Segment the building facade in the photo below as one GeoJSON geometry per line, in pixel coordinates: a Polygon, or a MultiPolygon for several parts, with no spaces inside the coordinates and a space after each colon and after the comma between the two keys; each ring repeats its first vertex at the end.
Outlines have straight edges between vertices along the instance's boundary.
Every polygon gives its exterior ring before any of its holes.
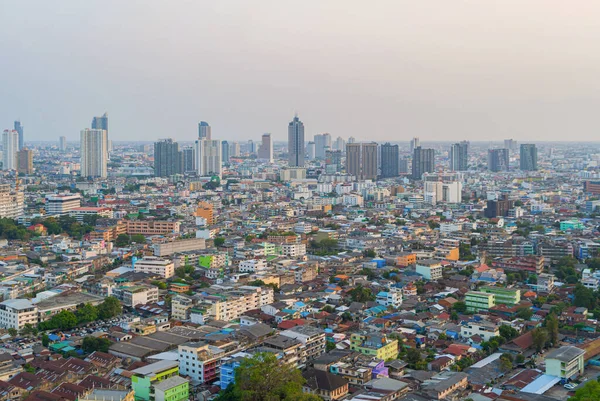
{"type": "Polygon", "coordinates": [[[288,165],[291,167],[304,167],[305,163],[304,127],[303,122],[299,120],[297,114],[288,126],[288,165]]]}
{"type": "Polygon", "coordinates": [[[81,177],[103,178],[107,178],[108,145],[107,136],[107,131],[100,129],[85,129],[81,131],[80,136],[81,168],[81,177]]]}

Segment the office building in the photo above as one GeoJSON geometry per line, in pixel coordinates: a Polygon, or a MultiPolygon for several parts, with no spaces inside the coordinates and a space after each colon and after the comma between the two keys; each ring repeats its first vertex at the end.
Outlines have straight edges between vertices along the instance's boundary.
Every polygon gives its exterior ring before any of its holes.
{"type": "Polygon", "coordinates": [[[67,141],[65,136],[61,136],[60,138],[59,136],[59,149],[61,152],[65,152],[67,149],[67,141]]]}
{"type": "Polygon", "coordinates": [[[30,300],[26,299],[11,299],[0,302],[0,327],[8,329],[9,328],[20,330],[27,324],[34,326],[37,326],[38,322],[38,310],[36,305],[32,304],[30,300]]]}
{"type": "Polygon", "coordinates": [[[230,157],[230,146],[227,140],[221,142],[222,152],[222,163],[224,164],[229,163],[230,157]]]}
{"type": "Polygon", "coordinates": [[[468,168],[468,152],[469,142],[465,141],[461,141],[463,142],[452,144],[450,150],[449,154],[450,164],[450,171],[466,171],[468,168]]]}
{"type": "Polygon", "coordinates": [[[106,131],[106,139],[105,137],[107,157],[108,159],[108,152],[112,149],[110,148],[111,144],[108,138],[109,129],[108,126],[108,114],[105,112],[102,116],[98,117],[93,117],[92,123],[91,126],[92,129],[102,130],[106,131]]]}
{"type": "Polygon", "coordinates": [[[334,141],[333,148],[334,150],[338,150],[344,152],[346,143],[342,137],[337,137],[335,143],[334,141]]]}
{"type": "Polygon", "coordinates": [[[46,214],[51,215],[62,215],[67,214],[72,211],[81,207],[81,201],[82,199],[80,193],[75,193],[71,194],[50,194],[46,195],[45,200],[45,208],[46,214]]]}
{"type": "Polygon", "coordinates": [[[319,134],[314,136],[315,150],[315,154],[316,158],[320,159],[324,159],[326,155],[326,151],[331,148],[331,136],[328,132],[323,134],[319,134]]]}
{"type": "Polygon", "coordinates": [[[179,144],[172,139],[164,139],[154,143],[154,171],[156,177],[169,177],[176,174],[182,174],[184,171],[183,155],[179,148],[179,144]]]}
{"type": "Polygon", "coordinates": [[[533,171],[537,170],[537,149],[535,144],[520,144],[520,169],[524,171],[533,171]]]}
{"type": "Polygon", "coordinates": [[[509,200],[507,195],[502,195],[499,199],[495,200],[487,200],[487,206],[484,210],[484,216],[488,218],[503,217],[507,217],[510,209],[514,208],[514,200],[509,200]]]}
{"type": "MultiPolygon", "coordinates": [[[[425,149],[418,146],[413,150],[412,171],[412,178],[415,180],[420,180],[425,173],[430,173],[434,172],[435,168],[435,153],[434,149],[425,149]]],[[[413,139],[417,139],[418,143],[418,137],[413,139]]]]}
{"type": "Polygon", "coordinates": [[[207,122],[203,121],[201,121],[198,125],[198,139],[200,140],[205,139],[210,140],[212,139],[211,132],[211,127],[207,122]]]}
{"type": "Polygon", "coordinates": [[[333,174],[341,172],[342,168],[342,150],[328,150],[326,153],[326,160],[325,169],[327,174],[333,174]]]}
{"type": "Polygon", "coordinates": [[[160,276],[167,279],[173,276],[175,268],[172,260],[151,256],[147,256],[142,259],[135,261],[134,266],[134,271],[137,272],[152,274],[160,276]]]}
{"type": "Polygon", "coordinates": [[[204,139],[195,141],[196,169],[198,176],[221,176],[222,172],[222,148],[220,140],[213,140],[204,139]]]}
{"type": "Polygon", "coordinates": [[[424,183],[424,198],[425,202],[435,205],[438,203],[461,203],[462,199],[462,182],[457,174],[449,173],[426,173],[422,176],[424,183]]]}
{"type": "Polygon", "coordinates": [[[17,189],[13,189],[10,184],[0,184],[0,218],[9,218],[16,219],[24,214],[24,191],[17,189]]]}
{"type": "Polygon", "coordinates": [[[377,166],[377,147],[379,146],[374,142],[372,143],[348,143],[346,146],[346,172],[354,177],[358,180],[376,180],[378,171],[377,166]]]}
{"type": "Polygon", "coordinates": [[[23,126],[20,121],[16,120],[18,121],[14,121],[14,130],[17,131],[18,135],[18,148],[19,150],[23,149],[24,145],[24,135],[23,126]]]}
{"type": "Polygon", "coordinates": [[[493,172],[500,172],[509,170],[509,148],[503,149],[492,149],[488,150],[488,169],[493,172]]]}
{"type": "Polygon", "coordinates": [[[239,157],[241,153],[240,148],[240,144],[237,142],[231,142],[229,148],[229,157],[239,157]]]}
{"type": "Polygon", "coordinates": [[[291,167],[304,167],[305,161],[304,129],[304,124],[299,119],[297,114],[288,126],[288,150],[289,154],[288,165],[291,167]]]}
{"type": "Polygon", "coordinates": [[[361,172],[361,166],[360,168],[361,160],[361,143],[352,143],[348,142],[346,146],[346,173],[355,177],[359,179],[361,172]]]}
{"type": "Polygon", "coordinates": [[[309,141],[306,147],[306,153],[308,160],[315,160],[316,156],[316,145],[313,141],[309,141]]]}
{"type": "Polygon", "coordinates": [[[107,162],[108,158],[107,139],[107,131],[100,129],[85,129],[81,131],[80,138],[81,166],[81,177],[98,177],[103,178],[107,177],[107,162]]]}
{"type": "Polygon", "coordinates": [[[413,153],[416,148],[420,147],[420,140],[418,137],[414,137],[410,142],[410,152],[413,153]]]}
{"type": "Polygon", "coordinates": [[[516,151],[517,149],[517,141],[516,141],[512,139],[505,139],[504,142],[504,148],[509,150],[510,151],[516,151]]]}
{"type": "Polygon", "coordinates": [[[399,169],[399,174],[408,174],[409,172],[409,162],[407,158],[404,158],[399,160],[399,164],[398,171],[399,169]]]}
{"type": "Polygon", "coordinates": [[[192,147],[187,147],[182,149],[183,163],[183,172],[186,173],[191,173],[196,171],[195,162],[195,157],[194,148],[192,147]]]}
{"type": "Polygon", "coordinates": [[[29,175],[29,174],[33,174],[33,151],[27,148],[23,148],[17,152],[17,169],[18,173],[29,175]]]}
{"type": "Polygon", "coordinates": [[[3,145],[2,161],[3,165],[2,170],[16,170],[17,166],[18,141],[19,139],[17,130],[4,130],[2,139],[3,145]]]}
{"type": "Polygon", "coordinates": [[[262,140],[258,150],[258,159],[272,163],[273,161],[273,145],[272,138],[270,133],[266,133],[262,135],[262,140]]]}
{"type": "Polygon", "coordinates": [[[398,145],[391,145],[390,143],[386,143],[381,146],[381,178],[388,178],[397,177],[399,174],[399,149],[398,145]]]}

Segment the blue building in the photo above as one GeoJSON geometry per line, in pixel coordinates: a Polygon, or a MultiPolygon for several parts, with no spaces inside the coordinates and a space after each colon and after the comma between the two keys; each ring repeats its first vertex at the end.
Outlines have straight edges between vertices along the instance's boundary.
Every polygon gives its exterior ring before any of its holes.
{"type": "Polygon", "coordinates": [[[236,354],[235,354],[230,357],[222,359],[222,363],[220,367],[220,385],[222,390],[226,389],[229,385],[235,382],[235,371],[240,365],[241,361],[245,358],[251,357],[251,354],[241,352],[236,354]]]}

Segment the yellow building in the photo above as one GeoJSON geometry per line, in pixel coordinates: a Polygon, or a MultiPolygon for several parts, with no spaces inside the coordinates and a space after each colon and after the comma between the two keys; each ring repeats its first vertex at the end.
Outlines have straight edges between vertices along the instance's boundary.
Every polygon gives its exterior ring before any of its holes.
{"type": "Polygon", "coordinates": [[[355,333],[351,335],[351,350],[357,351],[363,354],[373,356],[380,359],[387,360],[396,358],[398,354],[398,340],[388,340],[385,334],[378,333],[362,334],[355,333]]]}
{"type": "Polygon", "coordinates": [[[194,214],[195,217],[200,217],[205,219],[208,225],[213,224],[214,224],[214,220],[213,205],[210,203],[204,202],[200,202],[194,214]]]}

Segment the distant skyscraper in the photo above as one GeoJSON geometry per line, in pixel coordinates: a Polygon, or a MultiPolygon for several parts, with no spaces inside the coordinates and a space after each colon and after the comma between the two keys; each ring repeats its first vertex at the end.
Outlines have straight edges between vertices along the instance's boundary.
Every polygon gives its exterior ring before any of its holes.
{"type": "Polygon", "coordinates": [[[24,145],[24,137],[23,126],[19,120],[15,121],[14,122],[14,130],[18,132],[19,144],[19,150],[23,149],[24,145]]]}
{"type": "Polygon", "coordinates": [[[81,131],[80,136],[81,168],[81,177],[94,177],[105,178],[107,175],[107,169],[108,151],[107,147],[108,143],[107,138],[107,131],[103,129],[85,129],[81,131]]]}
{"type": "Polygon", "coordinates": [[[30,175],[28,174],[33,174],[33,151],[26,148],[24,148],[17,152],[17,169],[18,173],[25,174],[30,175]]]}
{"type": "Polygon", "coordinates": [[[435,168],[435,153],[434,149],[426,149],[418,146],[413,150],[412,171],[412,178],[415,180],[421,180],[424,173],[430,173],[434,172],[435,168]]]}
{"type": "Polygon", "coordinates": [[[211,127],[207,122],[203,121],[202,121],[198,124],[198,139],[212,139],[211,134],[211,127]]]}
{"type": "Polygon", "coordinates": [[[351,136],[351,137],[348,138],[348,142],[346,143],[352,144],[356,142],[356,139],[355,138],[351,136]]]}
{"type": "Polygon", "coordinates": [[[67,148],[67,141],[65,136],[61,136],[59,139],[59,149],[61,152],[65,152],[67,148]]]}
{"type": "Polygon", "coordinates": [[[195,141],[196,168],[198,176],[212,176],[214,175],[221,176],[222,170],[222,148],[220,140],[209,140],[205,139],[195,141]]]}
{"type": "Polygon", "coordinates": [[[266,133],[262,135],[262,140],[258,150],[258,159],[264,160],[270,163],[274,162],[273,161],[273,145],[272,138],[270,133],[266,133]]]}
{"type": "Polygon", "coordinates": [[[537,170],[537,149],[535,144],[520,144],[520,169],[524,171],[533,171],[537,170]]]}
{"type": "Polygon", "coordinates": [[[346,146],[346,172],[351,175],[355,176],[357,180],[376,180],[378,171],[377,166],[378,165],[377,152],[378,144],[374,142],[372,143],[348,143],[346,146]]]}
{"type": "Polygon", "coordinates": [[[314,135],[315,153],[315,157],[319,159],[324,159],[326,155],[326,149],[327,145],[326,144],[327,137],[324,135],[328,135],[330,140],[330,138],[329,134],[316,134],[318,135],[314,135]]]}
{"type": "Polygon", "coordinates": [[[410,145],[410,152],[413,153],[414,153],[414,150],[418,147],[420,147],[420,139],[417,137],[415,137],[411,140],[410,145]]]}
{"type": "Polygon", "coordinates": [[[509,149],[489,149],[488,152],[488,169],[493,172],[508,171],[509,169],[509,149]]]}
{"type": "Polygon", "coordinates": [[[398,145],[391,145],[390,143],[386,143],[383,145],[381,145],[381,177],[386,178],[397,177],[399,174],[399,149],[398,145]]]}
{"type": "Polygon", "coordinates": [[[93,117],[91,128],[94,129],[101,130],[105,130],[106,132],[106,147],[107,155],[108,155],[111,149],[111,144],[110,146],[108,134],[109,133],[108,122],[108,115],[106,111],[102,116],[97,117],[93,117]]]}
{"type": "Polygon", "coordinates": [[[225,140],[221,142],[222,150],[222,163],[229,163],[230,159],[230,147],[228,141],[225,140]]]}
{"type": "Polygon", "coordinates": [[[195,159],[194,148],[192,147],[187,147],[182,149],[183,159],[183,169],[184,173],[189,173],[194,172],[196,171],[195,164],[195,159]]]}
{"type": "Polygon", "coordinates": [[[304,167],[305,161],[304,127],[304,124],[299,119],[297,114],[288,126],[288,148],[289,156],[288,165],[291,167],[304,167]]]}
{"type": "Polygon", "coordinates": [[[316,156],[316,146],[314,142],[313,141],[309,141],[307,144],[306,149],[306,153],[308,160],[315,160],[316,156]]]}
{"type": "Polygon", "coordinates": [[[338,136],[335,142],[332,147],[333,150],[338,150],[344,152],[346,143],[343,138],[338,136]]]}
{"type": "Polygon", "coordinates": [[[342,156],[343,150],[328,150],[326,153],[326,174],[333,174],[341,172],[342,166],[342,156]]]}
{"type": "Polygon", "coordinates": [[[230,145],[230,157],[239,157],[241,152],[240,149],[240,144],[237,142],[232,142],[230,145]]]}
{"type": "Polygon", "coordinates": [[[3,155],[2,153],[3,170],[15,170],[17,167],[17,156],[19,140],[19,133],[15,130],[4,130],[2,139],[3,145],[3,155]]]}
{"type": "Polygon", "coordinates": [[[513,139],[505,139],[504,142],[504,148],[509,150],[510,151],[516,151],[517,149],[517,141],[513,139]]]}
{"type": "Polygon", "coordinates": [[[183,155],[179,148],[179,144],[172,139],[168,138],[154,143],[154,171],[156,177],[169,177],[176,174],[181,174],[184,172],[183,163],[183,155]]]}
{"type": "Polygon", "coordinates": [[[408,166],[409,166],[408,159],[406,158],[404,158],[399,161],[399,173],[402,174],[408,174],[409,171],[408,166]]]}
{"type": "Polygon", "coordinates": [[[451,145],[450,152],[450,170],[455,171],[466,171],[468,168],[468,151],[469,143],[466,141],[462,141],[462,142],[451,145]]]}

